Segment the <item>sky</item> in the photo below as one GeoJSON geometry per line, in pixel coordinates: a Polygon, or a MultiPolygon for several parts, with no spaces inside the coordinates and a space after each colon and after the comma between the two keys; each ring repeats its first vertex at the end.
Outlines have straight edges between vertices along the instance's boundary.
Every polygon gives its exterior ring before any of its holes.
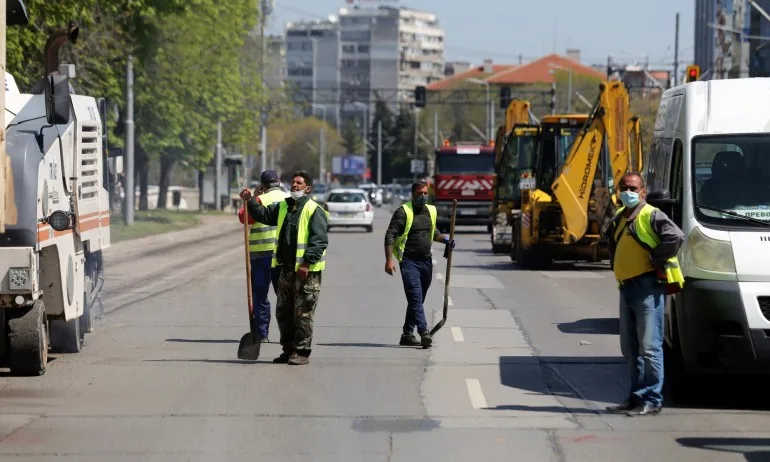
{"type": "MultiPolygon", "coordinates": [[[[692,61],[693,53],[695,0],[583,0],[398,0],[396,5],[432,12],[436,14],[445,32],[445,60],[450,61],[469,61],[474,64],[480,64],[487,58],[501,64],[516,64],[521,53],[525,62],[553,52],[564,54],[567,48],[580,48],[582,64],[606,64],[608,55],[625,64],[644,63],[647,58],[652,69],[672,69],[674,60],[675,15],[680,12],[680,70],[692,61]]],[[[324,19],[346,5],[345,0],[275,0],[275,9],[268,23],[268,33],[281,34],[287,21],[324,19]]]]}

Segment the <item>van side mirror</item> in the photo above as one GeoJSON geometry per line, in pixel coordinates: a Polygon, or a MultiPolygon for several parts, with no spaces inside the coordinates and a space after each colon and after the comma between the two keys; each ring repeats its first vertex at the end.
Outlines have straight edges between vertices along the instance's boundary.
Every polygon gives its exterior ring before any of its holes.
{"type": "Polygon", "coordinates": [[[70,96],[68,80],[66,76],[56,75],[49,75],[44,78],[44,90],[46,117],[48,125],[67,124],[70,120],[72,102],[70,96]]]}
{"type": "Polygon", "coordinates": [[[676,199],[672,199],[668,190],[656,190],[648,193],[646,200],[647,203],[659,209],[665,213],[670,217],[672,216],[673,206],[677,203],[676,199]]]}

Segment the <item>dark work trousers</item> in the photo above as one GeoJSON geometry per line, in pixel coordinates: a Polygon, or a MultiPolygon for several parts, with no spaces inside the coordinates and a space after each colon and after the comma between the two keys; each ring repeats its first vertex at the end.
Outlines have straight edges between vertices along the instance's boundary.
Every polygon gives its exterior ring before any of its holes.
{"type": "Polygon", "coordinates": [[[267,338],[268,336],[271,317],[271,306],[268,297],[271,282],[272,282],[274,293],[277,293],[278,279],[280,275],[280,267],[271,268],[271,263],[272,257],[251,258],[252,292],[253,303],[254,309],[253,330],[260,332],[262,338],[267,338]]]}
{"type": "Polygon", "coordinates": [[[432,280],[432,276],[433,266],[431,257],[422,261],[403,258],[400,267],[404,289],[407,300],[407,306],[404,326],[402,331],[406,334],[411,334],[416,327],[419,334],[428,331],[423,305],[432,280]]]}

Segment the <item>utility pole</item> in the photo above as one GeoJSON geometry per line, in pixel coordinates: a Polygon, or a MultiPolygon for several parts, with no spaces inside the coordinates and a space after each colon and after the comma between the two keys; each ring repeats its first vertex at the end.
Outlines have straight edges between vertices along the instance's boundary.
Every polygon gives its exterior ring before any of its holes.
{"type": "Polygon", "coordinates": [[[221,192],[222,158],[222,124],[220,120],[217,124],[217,139],[215,159],[215,180],[214,184],[215,206],[216,210],[221,210],[221,200],[220,196],[221,192]]]}
{"type": "Polygon", "coordinates": [[[133,57],[129,53],[127,61],[127,102],[125,128],[126,132],[125,145],[126,149],[125,156],[125,200],[123,213],[125,226],[133,225],[134,219],[134,199],[135,195],[134,180],[134,114],[133,75],[133,57]]]}
{"type": "Polygon", "coordinates": [[[319,184],[324,184],[325,180],[326,149],[326,142],[325,127],[320,127],[319,152],[319,177],[320,179],[319,184]]]}
{"type": "MultiPolygon", "coordinates": [[[[416,108],[414,110],[414,144],[413,153],[414,159],[418,159],[419,139],[419,121],[420,109],[416,108]]],[[[415,174],[415,180],[416,178],[416,172],[415,174]]]]}
{"type": "Polygon", "coordinates": [[[434,148],[438,149],[440,143],[438,129],[438,113],[434,111],[433,118],[433,132],[434,144],[434,148]]]}
{"type": "Polygon", "coordinates": [[[676,12],[675,29],[675,35],[674,58],[674,81],[673,86],[678,86],[678,65],[679,43],[679,26],[680,14],[676,12]]]}
{"type": "MultiPolygon", "coordinates": [[[[267,48],[265,38],[265,32],[266,18],[268,6],[268,0],[262,0],[260,12],[260,29],[261,51],[260,78],[264,88],[266,88],[265,79],[265,68],[267,48]]],[[[267,168],[267,154],[266,150],[267,144],[266,140],[267,136],[267,116],[266,109],[263,102],[260,117],[260,133],[261,155],[261,168],[260,173],[265,171],[267,168]]]]}
{"type": "Polygon", "coordinates": [[[382,121],[378,120],[377,146],[377,184],[382,186],[382,121]]]}

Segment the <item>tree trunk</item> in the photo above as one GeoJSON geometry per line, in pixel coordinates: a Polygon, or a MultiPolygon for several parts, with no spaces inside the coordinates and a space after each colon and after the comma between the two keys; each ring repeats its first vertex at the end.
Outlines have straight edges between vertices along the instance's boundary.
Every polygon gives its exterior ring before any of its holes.
{"type": "Polygon", "coordinates": [[[149,163],[147,154],[138,144],[135,145],[136,163],[136,178],[138,179],[140,194],[138,208],[139,210],[144,211],[148,210],[148,185],[149,163]]]}
{"type": "Polygon", "coordinates": [[[167,209],[167,197],[170,184],[171,174],[175,161],[174,157],[167,155],[163,155],[160,159],[160,170],[159,191],[157,207],[159,209],[167,209]]]}

